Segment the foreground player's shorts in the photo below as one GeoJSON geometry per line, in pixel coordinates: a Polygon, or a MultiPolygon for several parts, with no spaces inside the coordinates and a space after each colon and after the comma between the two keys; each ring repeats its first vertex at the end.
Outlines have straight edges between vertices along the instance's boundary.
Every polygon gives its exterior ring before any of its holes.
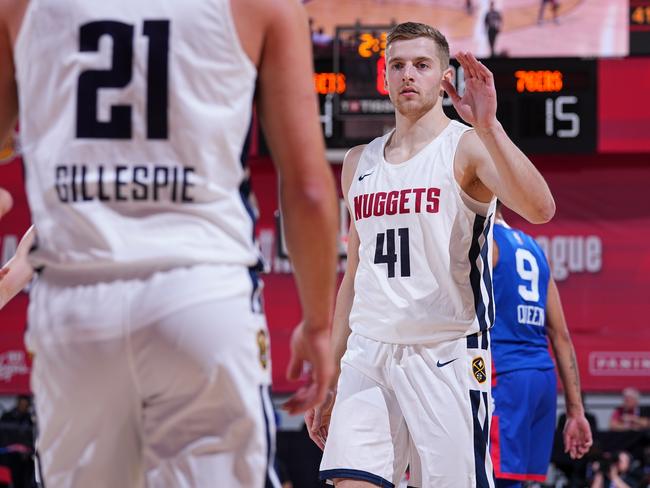
{"type": "Polygon", "coordinates": [[[539,370],[528,369],[498,375],[493,388],[495,407],[491,432],[491,450],[496,478],[503,479],[525,481],[545,481],[551,455],[555,429],[556,403],[556,375],[554,369],[539,370]]]}
{"type": "Polygon", "coordinates": [[[65,283],[44,272],[32,290],[27,344],[34,354],[32,385],[35,395],[40,434],[37,442],[47,488],[171,488],[258,487],[278,485],[269,464],[275,432],[272,408],[267,388],[270,382],[270,357],[264,316],[254,310],[252,296],[255,287],[248,269],[237,267],[197,266],[156,273],[146,278],[88,283],[65,283]]]}
{"type": "Polygon", "coordinates": [[[474,336],[435,345],[404,345],[381,343],[353,333],[348,340],[347,350],[343,358],[337,393],[320,472],[321,479],[347,478],[367,481],[381,487],[392,487],[398,485],[407,467],[410,472],[409,486],[444,488],[493,487],[492,467],[487,448],[491,402],[490,393],[490,351],[478,346],[488,342],[474,336]]]}

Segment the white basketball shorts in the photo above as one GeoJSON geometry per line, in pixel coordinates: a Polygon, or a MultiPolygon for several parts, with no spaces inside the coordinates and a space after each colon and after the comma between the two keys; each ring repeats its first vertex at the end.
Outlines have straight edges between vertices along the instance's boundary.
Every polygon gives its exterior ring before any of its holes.
{"type": "Polygon", "coordinates": [[[352,333],[343,359],[336,398],[321,466],[320,479],[353,479],[364,480],[381,487],[397,486],[409,466],[409,486],[435,488],[494,487],[493,472],[488,446],[491,411],[490,384],[490,368],[491,362],[487,332],[436,345],[404,345],[383,343],[352,333]]]}
{"type": "Polygon", "coordinates": [[[157,273],[146,278],[82,284],[63,283],[44,270],[32,290],[26,343],[34,355],[32,378],[39,428],[38,447],[47,488],[192,488],[280,486],[271,467],[275,432],[272,406],[267,389],[270,382],[270,353],[265,318],[253,305],[254,277],[243,267],[196,266],[157,273]]]}

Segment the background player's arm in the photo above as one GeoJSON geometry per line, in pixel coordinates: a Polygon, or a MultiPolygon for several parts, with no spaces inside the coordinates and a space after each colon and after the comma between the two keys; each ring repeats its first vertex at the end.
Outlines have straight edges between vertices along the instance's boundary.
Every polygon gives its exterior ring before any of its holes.
{"type": "Polygon", "coordinates": [[[33,276],[33,269],[28,261],[28,254],[33,244],[35,233],[34,227],[32,225],[22,238],[17,248],[16,253],[0,270],[0,309],[4,307],[7,303],[27,285],[33,276]]]}
{"type": "Polygon", "coordinates": [[[237,29],[245,51],[258,67],[257,108],[272,156],[279,174],[281,204],[286,240],[300,297],[304,321],[293,333],[291,345],[292,352],[288,373],[289,379],[299,379],[305,362],[312,364],[311,383],[299,389],[284,406],[291,413],[303,411],[325,399],[333,369],[329,340],[336,282],[337,251],[336,246],[337,218],[336,191],[330,167],[326,160],[313,79],[313,65],[307,15],[297,0],[233,0],[232,6],[237,29]]]}
{"type": "Polygon", "coordinates": [[[546,312],[546,326],[547,334],[551,344],[565,395],[567,412],[567,420],[564,430],[564,436],[565,452],[568,452],[573,459],[579,458],[587,453],[592,443],[592,434],[589,424],[584,415],[584,408],[582,403],[579,373],[575,352],[565,319],[559,294],[555,281],[551,278],[548,285],[546,312]]]}
{"type": "MultiPolygon", "coordinates": [[[[347,262],[345,272],[337,294],[331,339],[333,356],[335,363],[335,373],[332,379],[330,395],[324,404],[307,412],[304,419],[311,439],[322,449],[326,440],[331,413],[334,402],[340,369],[341,360],[346,350],[348,338],[350,334],[349,318],[354,298],[354,282],[359,262],[359,237],[354,222],[354,216],[348,207],[351,217],[347,247],[347,262]]],[[[365,146],[357,146],[348,151],[344,159],[341,178],[341,185],[345,200],[355,174],[358,162],[365,146]]]]}
{"type": "Polygon", "coordinates": [[[445,79],[442,83],[460,116],[476,129],[463,136],[459,144],[455,164],[456,177],[464,191],[478,201],[489,201],[494,194],[507,206],[533,223],[544,223],[551,219],[555,211],[555,204],[549,188],[544,179],[524,153],[511,141],[496,117],[497,100],[492,73],[470,53],[458,53],[456,56],[465,73],[465,93],[461,98],[451,83],[445,79]]]}
{"type": "Polygon", "coordinates": [[[13,59],[11,24],[16,14],[17,2],[13,0],[0,0],[0,147],[12,133],[15,126],[18,114],[18,102],[17,87],[15,77],[15,69],[13,59]]]}

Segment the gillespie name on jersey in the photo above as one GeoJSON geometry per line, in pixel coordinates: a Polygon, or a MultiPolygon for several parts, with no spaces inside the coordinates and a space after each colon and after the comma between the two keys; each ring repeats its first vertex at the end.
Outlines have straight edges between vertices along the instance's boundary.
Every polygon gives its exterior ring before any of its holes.
{"type": "Polygon", "coordinates": [[[194,167],[168,166],[151,164],[106,166],[102,165],[71,164],[55,166],[55,182],[56,192],[60,201],[64,203],[80,202],[97,200],[102,201],[167,201],[185,203],[195,202],[190,190],[195,186],[191,181],[195,171],[194,167]]]}

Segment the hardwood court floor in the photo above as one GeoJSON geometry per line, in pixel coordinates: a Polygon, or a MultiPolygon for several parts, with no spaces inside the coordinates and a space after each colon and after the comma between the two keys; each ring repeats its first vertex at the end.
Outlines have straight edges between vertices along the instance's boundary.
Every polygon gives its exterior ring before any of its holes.
{"type": "MultiPolygon", "coordinates": [[[[559,24],[552,23],[550,5],[546,9],[544,22],[538,26],[537,21],[541,0],[498,0],[494,3],[502,13],[504,21],[503,29],[497,40],[497,51],[513,56],[625,56],[628,50],[627,29],[627,0],[560,0],[559,24]]],[[[353,25],[358,18],[363,24],[390,24],[392,20],[399,22],[410,20],[425,22],[438,27],[449,39],[452,53],[458,50],[470,50],[479,56],[487,56],[489,51],[484,25],[484,17],[489,7],[489,0],[473,0],[474,10],[470,16],[464,10],[465,0],[310,0],[306,5],[308,13],[314,20],[315,27],[324,27],[327,33],[333,34],[336,25],[353,25]]]]}

